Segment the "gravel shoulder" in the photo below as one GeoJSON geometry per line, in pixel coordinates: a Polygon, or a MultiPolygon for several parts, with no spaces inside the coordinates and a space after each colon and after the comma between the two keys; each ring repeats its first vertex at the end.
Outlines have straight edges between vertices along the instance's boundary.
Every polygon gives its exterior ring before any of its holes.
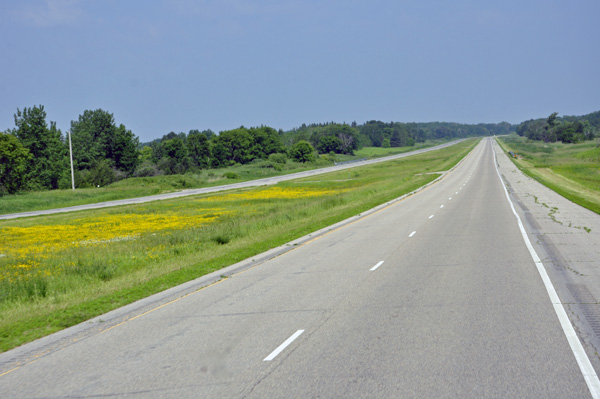
{"type": "Polygon", "coordinates": [[[522,173],[502,150],[494,140],[494,149],[496,153],[499,170],[513,200],[534,248],[542,260],[560,298],[565,307],[574,326],[577,331],[596,370],[600,369],[600,215],[576,204],[522,173]]]}

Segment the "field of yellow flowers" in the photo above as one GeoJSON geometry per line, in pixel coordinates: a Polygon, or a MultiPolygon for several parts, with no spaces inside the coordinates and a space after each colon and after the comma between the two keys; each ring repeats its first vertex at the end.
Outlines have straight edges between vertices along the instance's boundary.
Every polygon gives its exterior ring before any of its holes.
{"type": "MultiPolygon", "coordinates": [[[[260,205],[266,202],[295,200],[337,195],[346,190],[283,187],[278,186],[237,193],[222,194],[188,201],[179,201],[97,212],[89,216],[70,218],[59,217],[47,218],[47,222],[4,223],[0,231],[0,301],[4,302],[13,300],[38,299],[53,294],[52,286],[54,281],[73,274],[84,280],[96,279],[108,281],[125,272],[171,254],[179,245],[173,245],[173,235],[187,233],[190,237],[200,234],[202,227],[224,220],[225,215],[231,217],[238,215],[247,218],[252,215],[261,214],[260,205]],[[102,258],[98,260],[94,254],[102,254],[102,258]],[[216,203],[221,207],[212,207],[216,203]]],[[[218,244],[223,244],[230,239],[222,235],[213,240],[218,244]]]]}
{"type": "Polygon", "coordinates": [[[0,222],[0,350],[5,350],[74,324],[146,296],[211,272],[351,216],[410,191],[434,179],[436,175],[422,173],[447,170],[468,153],[476,141],[468,141],[443,150],[404,159],[272,186],[148,203],[144,204],[0,222]]]}

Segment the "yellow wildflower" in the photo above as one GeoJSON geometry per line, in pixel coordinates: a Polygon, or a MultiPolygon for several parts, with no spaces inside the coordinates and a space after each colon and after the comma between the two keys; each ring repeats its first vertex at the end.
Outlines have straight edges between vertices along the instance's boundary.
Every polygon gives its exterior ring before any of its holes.
{"type": "Polygon", "coordinates": [[[322,196],[334,194],[341,192],[340,190],[317,189],[311,188],[283,187],[276,186],[263,189],[259,189],[237,194],[237,193],[218,195],[205,198],[199,201],[211,201],[215,200],[224,201],[251,200],[278,199],[296,199],[322,196]]]}

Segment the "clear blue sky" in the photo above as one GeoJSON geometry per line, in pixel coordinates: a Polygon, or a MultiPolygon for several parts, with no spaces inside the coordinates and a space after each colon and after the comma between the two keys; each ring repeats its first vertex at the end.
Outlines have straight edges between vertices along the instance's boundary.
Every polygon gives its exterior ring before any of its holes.
{"type": "Polygon", "coordinates": [[[196,0],[1,0],[0,5],[0,132],[13,127],[16,109],[41,104],[64,133],[84,110],[101,108],[114,114],[117,123],[122,123],[146,142],[172,131],[187,132],[191,129],[218,131],[262,124],[286,130],[307,123],[331,121],[361,123],[373,119],[406,122],[448,121],[470,123],[507,121],[515,123],[557,112],[561,115],[580,115],[600,110],[600,0],[447,0],[439,1],[417,0],[196,0]]]}

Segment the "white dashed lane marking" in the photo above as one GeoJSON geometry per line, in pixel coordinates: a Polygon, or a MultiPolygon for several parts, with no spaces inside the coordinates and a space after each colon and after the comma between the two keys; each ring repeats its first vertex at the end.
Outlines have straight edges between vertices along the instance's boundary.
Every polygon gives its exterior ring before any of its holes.
{"type": "Polygon", "coordinates": [[[370,271],[374,271],[385,262],[383,261],[379,261],[381,262],[378,262],[375,266],[370,269],[370,271]]]}
{"type": "Polygon", "coordinates": [[[299,336],[305,331],[303,330],[299,330],[291,336],[263,360],[264,361],[271,361],[288,346],[299,336]]]}

